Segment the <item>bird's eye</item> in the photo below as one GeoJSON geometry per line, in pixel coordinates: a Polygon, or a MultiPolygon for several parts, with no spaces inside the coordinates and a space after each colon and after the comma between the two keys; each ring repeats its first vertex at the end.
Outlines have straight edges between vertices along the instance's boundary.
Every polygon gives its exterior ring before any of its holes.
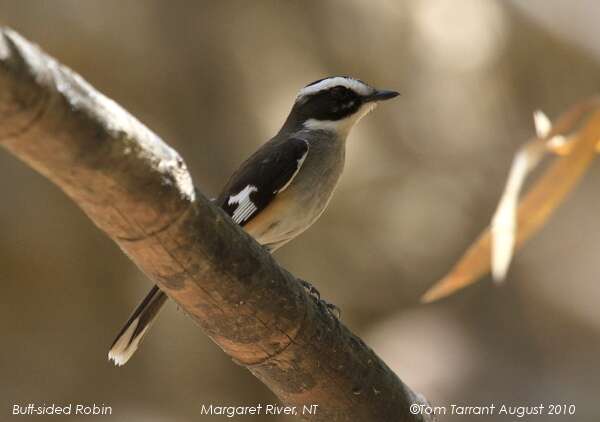
{"type": "Polygon", "coordinates": [[[349,93],[347,88],[346,88],[342,86],[336,86],[331,89],[330,92],[333,97],[337,99],[343,99],[347,98],[349,93]]]}

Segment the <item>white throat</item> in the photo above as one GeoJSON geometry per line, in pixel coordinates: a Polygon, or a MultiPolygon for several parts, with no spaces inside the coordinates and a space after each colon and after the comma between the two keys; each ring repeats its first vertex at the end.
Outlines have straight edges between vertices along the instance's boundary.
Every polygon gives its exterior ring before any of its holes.
{"type": "Polygon", "coordinates": [[[321,130],[334,132],[339,136],[343,138],[347,137],[351,129],[365,116],[377,106],[377,102],[369,102],[361,107],[357,112],[343,119],[333,121],[331,120],[325,120],[309,119],[303,124],[306,129],[313,130],[321,130]]]}

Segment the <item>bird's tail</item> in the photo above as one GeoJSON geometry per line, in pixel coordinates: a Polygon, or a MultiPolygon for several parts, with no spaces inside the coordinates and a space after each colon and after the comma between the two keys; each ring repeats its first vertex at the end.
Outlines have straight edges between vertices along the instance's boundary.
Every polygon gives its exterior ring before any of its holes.
{"type": "Polygon", "coordinates": [[[108,353],[108,358],[118,366],[124,365],[136,351],[143,337],[163,306],[167,298],[166,294],[161,291],[157,286],[154,286],[133,313],[114,341],[108,353]]]}

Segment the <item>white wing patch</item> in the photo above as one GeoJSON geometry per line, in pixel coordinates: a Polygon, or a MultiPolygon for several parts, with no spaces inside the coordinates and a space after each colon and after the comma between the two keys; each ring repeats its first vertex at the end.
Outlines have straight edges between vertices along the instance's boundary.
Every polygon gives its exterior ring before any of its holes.
{"type": "Polygon", "coordinates": [[[228,205],[238,204],[237,208],[234,211],[232,217],[235,223],[240,224],[251,216],[257,209],[256,205],[251,201],[250,197],[250,193],[258,191],[258,187],[251,185],[247,185],[244,189],[237,194],[229,197],[228,201],[228,205]]]}
{"type": "Polygon", "coordinates": [[[297,160],[297,167],[295,171],[290,178],[283,187],[273,193],[279,193],[284,191],[290,184],[296,176],[297,175],[307,156],[309,151],[310,147],[307,141],[303,141],[307,144],[307,149],[305,153],[297,160]]]}

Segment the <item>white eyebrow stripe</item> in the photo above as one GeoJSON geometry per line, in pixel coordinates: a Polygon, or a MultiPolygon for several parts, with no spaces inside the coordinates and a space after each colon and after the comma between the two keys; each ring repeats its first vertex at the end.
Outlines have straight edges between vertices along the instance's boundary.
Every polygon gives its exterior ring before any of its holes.
{"type": "Polygon", "coordinates": [[[352,78],[342,77],[331,77],[323,80],[313,85],[308,86],[300,90],[297,97],[298,98],[313,94],[317,92],[337,86],[343,86],[356,92],[361,95],[367,95],[372,93],[373,89],[364,83],[352,78]]]}

